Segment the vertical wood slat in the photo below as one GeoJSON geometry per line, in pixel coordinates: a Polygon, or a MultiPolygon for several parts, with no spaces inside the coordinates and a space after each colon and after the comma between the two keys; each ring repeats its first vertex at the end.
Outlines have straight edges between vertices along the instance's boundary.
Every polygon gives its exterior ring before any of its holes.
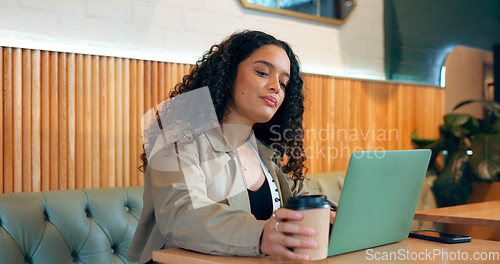
{"type": "Polygon", "coordinates": [[[166,93],[165,95],[165,99],[163,100],[167,100],[169,96],[170,90],[171,92],[174,88],[175,84],[172,84],[171,73],[170,75],[171,71],[172,64],[170,63],[166,63],[164,70],[165,88],[166,93]]]}
{"type": "Polygon", "coordinates": [[[188,67],[186,64],[177,64],[179,68],[177,78],[177,80],[182,80],[182,77],[186,74],[188,67]]]}
{"type": "Polygon", "coordinates": [[[68,131],[67,144],[67,153],[68,157],[67,168],[67,189],[76,189],[76,115],[77,117],[76,110],[76,59],[75,54],[71,53],[67,55],[67,113],[67,117],[68,121],[67,126],[68,131]]]}
{"type": "Polygon", "coordinates": [[[150,73],[151,73],[151,62],[149,61],[142,61],[144,66],[143,70],[141,71],[144,79],[144,87],[143,85],[144,93],[144,102],[143,100],[144,106],[144,113],[148,111],[153,106],[152,101],[152,77],[150,73]]]}
{"type": "Polygon", "coordinates": [[[19,48],[15,48],[13,54],[13,107],[14,135],[14,192],[21,192],[23,187],[22,185],[23,177],[23,162],[23,150],[22,146],[23,140],[22,136],[23,134],[22,128],[23,122],[22,116],[23,110],[22,99],[22,50],[19,48]]]}
{"type": "Polygon", "coordinates": [[[59,120],[58,118],[59,131],[58,140],[59,146],[58,157],[53,157],[59,160],[59,166],[58,164],[59,172],[59,189],[64,190],[68,188],[68,114],[67,109],[68,111],[67,76],[67,62],[66,53],[58,53],[57,60],[58,58],[58,112],[59,120]]]}
{"type": "Polygon", "coordinates": [[[50,125],[50,62],[50,56],[48,51],[41,51],[41,88],[41,100],[40,104],[41,110],[41,150],[44,150],[41,153],[41,191],[47,191],[51,189],[50,181],[51,177],[50,171],[51,167],[50,160],[50,138],[51,134],[50,125]]]}
{"type": "MultiPolygon", "coordinates": [[[[144,61],[139,60],[137,64],[137,109],[138,109],[137,113],[138,123],[140,124],[142,117],[143,113],[145,113],[148,109],[145,108],[144,103],[144,98],[145,88],[144,81],[145,83],[144,76],[144,61]]],[[[142,126],[138,125],[136,133],[136,138],[137,144],[140,148],[139,154],[142,153],[142,134],[141,127],[142,126]]],[[[138,173],[138,182],[139,186],[144,184],[144,173],[138,173]]]]}
{"type": "Polygon", "coordinates": [[[107,57],[103,57],[99,59],[99,72],[98,76],[99,82],[99,118],[100,125],[99,132],[99,151],[100,155],[99,160],[99,186],[103,187],[107,187],[109,181],[108,154],[108,150],[107,131],[109,126],[107,116],[107,77],[107,57]]]}
{"type": "Polygon", "coordinates": [[[0,46],[0,144],[2,145],[0,148],[0,193],[4,192],[3,191],[4,183],[4,156],[3,152],[4,152],[3,148],[4,130],[4,111],[3,107],[4,95],[4,88],[3,84],[4,74],[3,67],[4,63],[3,58],[3,52],[4,48],[0,46]]]}
{"type": "Polygon", "coordinates": [[[32,155],[32,189],[34,192],[41,191],[42,188],[41,183],[41,54],[39,50],[34,50],[31,52],[32,60],[32,77],[31,81],[32,95],[32,102],[31,113],[32,117],[31,121],[32,131],[32,143],[31,147],[32,155]]]}
{"type": "MultiPolygon", "coordinates": [[[[167,98],[169,92],[190,69],[190,65],[43,51],[16,49],[0,47],[0,86],[3,90],[0,96],[0,117],[2,149],[0,155],[0,192],[32,191],[117,186],[142,185],[145,176],[136,169],[140,164],[139,155],[142,151],[141,125],[142,113],[167,98]]],[[[307,163],[310,173],[347,169],[350,151],[377,146],[384,149],[407,149],[412,147],[409,135],[416,128],[422,137],[435,137],[439,135],[437,128],[442,119],[444,90],[431,87],[403,84],[393,84],[337,78],[325,76],[305,75],[307,85],[304,129],[312,131],[311,135],[305,134],[305,146],[312,154],[307,163]],[[379,129],[388,133],[391,129],[396,129],[398,138],[394,140],[380,139],[368,134],[379,129]],[[322,140],[318,140],[319,132],[327,130],[334,134],[322,140]],[[349,139],[351,129],[359,132],[358,140],[349,139]],[[340,130],[348,131],[344,136],[335,134],[340,130]],[[321,157],[320,148],[324,148],[325,157],[321,157]]]]}
{"type": "MultiPolygon", "coordinates": [[[[398,97],[397,96],[397,88],[394,84],[390,84],[387,88],[388,88],[388,106],[387,113],[397,113],[397,101],[393,99],[398,97]]],[[[398,133],[393,134],[391,130],[390,130],[389,135],[388,142],[388,149],[393,150],[398,149],[397,146],[399,140],[398,133]]],[[[392,115],[388,115],[388,129],[392,129],[398,128],[397,127],[397,114],[390,114],[392,115]]]]}
{"type": "Polygon", "coordinates": [[[108,57],[108,71],[107,87],[108,92],[107,99],[107,119],[109,120],[108,127],[108,135],[107,139],[108,145],[108,174],[109,176],[108,181],[109,187],[116,187],[116,145],[115,138],[116,132],[115,127],[116,121],[115,110],[116,112],[115,103],[116,92],[115,83],[115,58],[108,57]]]}
{"type": "Polygon", "coordinates": [[[115,105],[116,113],[116,120],[115,124],[117,133],[115,135],[116,157],[116,175],[118,176],[116,180],[116,186],[121,187],[123,186],[123,157],[124,154],[123,149],[123,98],[123,89],[124,91],[122,73],[123,69],[122,60],[117,58],[115,71],[116,81],[115,99],[116,101],[115,105]]]}
{"type": "Polygon", "coordinates": [[[50,161],[50,189],[55,190],[59,189],[59,127],[58,120],[59,118],[58,113],[59,109],[58,104],[58,95],[59,91],[58,86],[58,69],[57,52],[50,52],[50,78],[49,82],[50,96],[50,111],[50,155],[49,159],[50,161]]]}
{"type": "Polygon", "coordinates": [[[158,64],[158,103],[162,102],[166,100],[167,88],[165,85],[165,64],[167,63],[161,62],[159,63],[158,64]]]}
{"type": "Polygon", "coordinates": [[[32,136],[32,130],[31,123],[32,117],[31,113],[32,101],[32,68],[31,51],[25,49],[21,51],[22,55],[22,130],[22,192],[32,192],[32,136]]]}
{"type": "Polygon", "coordinates": [[[158,93],[159,95],[158,88],[158,62],[154,61],[149,63],[150,65],[150,71],[146,71],[145,74],[151,76],[150,79],[151,100],[151,103],[150,108],[152,108],[156,106],[159,102],[158,93]]]}
{"type": "MultiPolygon", "coordinates": [[[[330,78],[327,78],[327,83],[329,94],[326,99],[328,100],[326,104],[326,108],[328,112],[329,114],[330,112],[330,119],[334,121],[333,122],[334,124],[338,124],[338,118],[341,114],[340,112],[336,112],[335,109],[335,102],[337,98],[336,91],[337,90],[334,84],[334,80],[330,78]]],[[[335,167],[335,163],[337,159],[338,158],[334,158],[332,159],[328,159],[328,168],[324,171],[332,171],[335,167]]],[[[334,156],[338,156],[338,151],[336,151],[336,152],[332,149],[330,149],[330,155],[334,156]]],[[[337,141],[332,142],[335,144],[336,142],[337,141]]],[[[334,128],[328,128],[331,129],[336,129],[334,128]]],[[[338,146],[337,149],[338,150],[338,146]]]]}
{"type": "Polygon", "coordinates": [[[174,63],[172,63],[170,69],[170,82],[171,86],[175,86],[176,82],[179,81],[179,82],[182,81],[178,79],[178,64],[174,63]]]}
{"type": "Polygon", "coordinates": [[[92,97],[92,158],[92,188],[100,188],[100,180],[99,178],[100,168],[100,107],[99,66],[100,57],[92,54],[91,59],[91,69],[92,97]]]}
{"type": "MultiPolygon", "coordinates": [[[[345,118],[343,111],[344,108],[343,103],[344,98],[342,92],[342,86],[339,85],[337,80],[332,80],[332,86],[334,87],[335,91],[335,96],[336,100],[333,102],[334,106],[335,107],[331,110],[338,114],[336,114],[335,122],[336,126],[333,131],[336,131],[342,128],[342,123],[345,118]]],[[[335,162],[333,165],[332,172],[335,168],[340,171],[341,163],[341,154],[342,148],[341,143],[344,143],[343,142],[339,140],[339,136],[334,136],[335,140],[334,144],[338,151],[337,152],[337,157],[335,158],[335,162]]]]}
{"type": "Polygon", "coordinates": [[[130,162],[130,143],[131,139],[130,134],[130,90],[131,89],[130,82],[130,65],[128,59],[123,59],[122,65],[123,93],[123,162],[124,166],[123,181],[125,186],[130,186],[131,184],[130,169],[131,171],[130,162]]]}
{"type": "Polygon", "coordinates": [[[138,100],[137,87],[137,60],[130,60],[130,83],[131,87],[130,96],[130,145],[131,176],[131,185],[138,185],[138,171],[137,169],[139,165],[139,147],[137,138],[139,138],[138,132],[140,128],[140,118],[138,118],[139,113],[138,109],[138,105],[137,98],[138,100]]]}
{"type": "Polygon", "coordinates": [[[85,181],[84,183],[85,175],[85,153],[85,147],[84,149],[85,140],[84,131],[85,133],[84,118],[85,109],[84,98],[85,93],[84,90],[84,60],[83,55],[77,53],[75,60],[75,119],[75,167],[76,189],[81,189],[85,187],[85,181]]]}
{"type": "Polygon", "coordinates": [[[3,193],[9,193],[14,191],[13,185],[14,181],[13,175],[14,171],[14,135],[13,112],[13,90],[12,67],[13,67],[12,58],[13,48],[4,48],[3,51],[3,92],[4,96],[3,105],[4,106],[3,111],[4,118],[3,119],[4,123],[3,127],[4,135],[3,141],[4,171],[4,176],[3,193]]]}
{"type": "Polygon", "coordinates": [[[92,122],[92,114],[93,110],[92,99],[92,66],[91,62],[92,60],[91,55],[84,55],[84,97],[85,95],[84,109],[85,113],[84,114],[84,158],[84,184],[85,188],[92,188],[93,159],[92,152],[92,141],[93,137],[92,122]]]}

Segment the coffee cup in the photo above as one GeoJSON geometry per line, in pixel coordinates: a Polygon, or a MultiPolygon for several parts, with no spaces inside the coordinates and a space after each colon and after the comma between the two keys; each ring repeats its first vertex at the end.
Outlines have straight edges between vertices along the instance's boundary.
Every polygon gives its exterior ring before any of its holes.
{"type": "Polygon", "coordinates": [[[299,211],[303,216],[301,220],[297,221],[288,221],[314,229],[316,231],[314,236],[291,235],[294,237],[307,240],[315,241],[318,247],[314,248],[295,248],[294,252],[308,255],[310,260],[318,260],[326,258],[328,253],[330,214],[330,208],[331,204],[325,195],[308,195],[304,196],[298,196],[288,199],[284,207],[288,209],[299,211]]]}

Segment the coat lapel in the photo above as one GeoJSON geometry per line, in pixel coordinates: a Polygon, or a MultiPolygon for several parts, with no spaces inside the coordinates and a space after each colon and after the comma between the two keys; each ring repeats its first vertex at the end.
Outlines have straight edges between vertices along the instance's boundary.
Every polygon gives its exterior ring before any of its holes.
{"type": "MultiPolygon", "coordinates": [[[[205,133],[214,151],[219,153],[224,152],[227,158],[222,159],[230,166],[234,166],[235,173],[231,173],[230,177],[237,177],[233,179],[234,184],[233,187],[237,186],[237,187],[241,186],[243,179],[241,175],[237,170],[236,156],[231,146],[226,139],[219,128],[206,131],[205,133]]],[[[248,194],[245,187],[243,191],[236,194],[232,193],[227,199],[228,204],[233,208],[244,210],[251,213],[251,211],[248,194]]],[[[221,168],[224,168],[226,164],[222,164],[221,168]]]]}
{"type": "MultiPolygon", "coordinates": [[[[283,207],[284,200],[285,200],[292,196],[285,173],[283,174],[279,166],[273,162],[273,158],[277,153],[260,142],[257,140],[257,150],[264,163],[267,167],[278,189],[278,192],[280,196],[280,207],[283,207]]],[[[215,152],[225,152],[236,165],[235,154],[230,145],[221,132],[220,128],[214,129],[205,132],[215,152]]],[[[227,201],[231,207],[244,210],[250,213],[251,211],[248,194],[247,190],[228,197],[227,201]]],[[[239,172],[235,176],[242,177],[239,172]]],[[[255,140],[253,132],[251,136],[255,140]]]]}

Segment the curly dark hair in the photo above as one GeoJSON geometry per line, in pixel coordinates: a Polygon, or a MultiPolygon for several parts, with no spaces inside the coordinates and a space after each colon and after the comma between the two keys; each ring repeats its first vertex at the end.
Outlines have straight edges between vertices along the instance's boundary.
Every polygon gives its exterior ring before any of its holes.
{"type": "MultiPolygon", "coordinates": [[[[284,102],[269,122],[254,124],[253,129],[257,138],[277,152],[282,160],[275,161],[282,164],[282,171],[291,175],[293,180],[303,180],[307,169],[304,165],[306,158],[303,147],[303,120],[304,104],[303,81],[300,75],[299,63],[289,44],[261,31],[252,31],[246,30],[233,34],[220,43],[212,46],[197,62],[188,75],[183,76],[182,83],[178,83],[170,94],[170,98],[198,88],[208,86],[218,120],[222,122],[229,112],[232,104],[232,94],[238,66],[244,60],[261,47],[267,45],[274,45],[282,48],[286,53],[290,61],[290,79],[286,87],[284,102]]],[[[141,156],[143,163],[140,169],[144,171],[147,161],[145,152],[141,156]]]]}

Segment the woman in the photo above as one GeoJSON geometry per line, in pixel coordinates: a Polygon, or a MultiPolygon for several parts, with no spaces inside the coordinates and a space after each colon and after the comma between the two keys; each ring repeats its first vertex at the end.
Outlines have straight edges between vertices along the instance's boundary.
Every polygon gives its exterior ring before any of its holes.
{"type": "MultiPolygon", "coordinates": [[[[299,220],[303,216],[299,213],[285,208],[278,209],[289,197],[304,194],[302,182],[305,168],[302,138],[303,102],[303,83],[299,73],[299,66],[295,56],[288,44],[262,32],[256,31],[243,31],[232,35],[209,50],[170,95],[171,98],[208,85],[218,121],[222,129],[206,131],[197,137],[192,144],[177,146],[175,164],[182,168],[177,172],[160,172],[149,168],[146,173],[143,210],[129,254],[129,260],[144,263],[151,261],[152,251],[163,248],[178,247],[211,254],[249,256],[276,255],[298,260],[308,259],[307,256],[295,253],[287,248],[316,247],[314,242],[291,237],[289,234],[313,235],[315,231],[309,228],[291,223],[286,220],[299,220]],[[225,179],[235,179],[231,174],[242,175],[247,191],[215,200],[220,186],[227,191],[225,179]],[[192,200],[194,196],[202,201],[219,201],[203,206],[194,206],[192,200]]],[[[144,153],[142,157],[145,167],[147,163],[144,153]]]]}

